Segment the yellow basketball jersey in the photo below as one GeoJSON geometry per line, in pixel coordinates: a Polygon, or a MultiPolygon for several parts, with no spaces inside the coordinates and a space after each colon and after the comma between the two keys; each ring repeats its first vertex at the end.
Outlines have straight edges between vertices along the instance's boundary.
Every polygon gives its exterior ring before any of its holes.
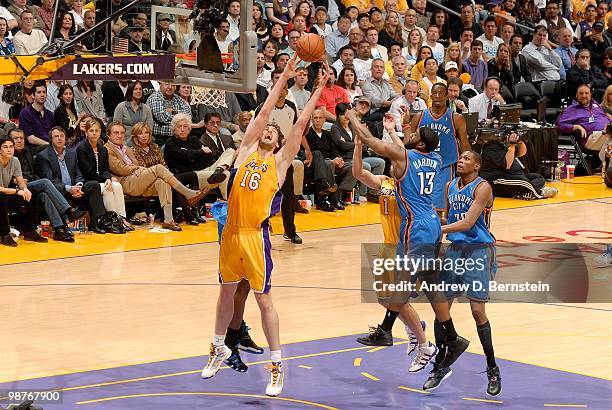
{"type": "Polygon", "coordinates": [[[233,168],[229,183],[229,188],[227,218],[227,224],[242,228],[260,229],[263,221],[280,211],[281,195],[277,195],[280,189],[278,182],[275,155],[271,155],[266,159],[260,156],[259,151],[254,151],[239,168],[233,168]]]}
{"type": "Polygon", "coordinates": [[[384,243],[396,245],[399,240],[399,233],[401,218],[395,195],[395,180],[389,178],[382,183],[379,201],[381,217],[381,221],[384,238],[384,243]]]}

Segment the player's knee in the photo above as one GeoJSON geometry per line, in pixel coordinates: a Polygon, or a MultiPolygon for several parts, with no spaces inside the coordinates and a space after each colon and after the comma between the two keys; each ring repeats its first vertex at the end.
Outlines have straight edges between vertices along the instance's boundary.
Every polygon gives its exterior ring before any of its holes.
{"type": "Polygon", "coordinates": [[[484,308],[484,304],[481,309],[481,307],[472,307],[472,315],[476,323],[480,325],[481,324],[486,323],[487,319],[488,321],[484,308]]]}
{"type": "Polygon", "coordinates": [[[274,309],[271,296],[270,293],[255,293],[255,297],[259,307],[262,312],[274,309]]]}
{"type": "Polygon", "coordinates": [[[236,291],[236,295],[238,295],[245,298],[245,300],[248,295],[250,290],[250,286],[248,281],[242,280],[238,285],[236,291]]]}

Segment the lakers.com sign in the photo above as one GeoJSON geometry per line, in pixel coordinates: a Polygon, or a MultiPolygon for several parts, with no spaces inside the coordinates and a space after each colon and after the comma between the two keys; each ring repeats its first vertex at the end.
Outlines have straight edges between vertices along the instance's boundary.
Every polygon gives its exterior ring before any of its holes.
{"type": "Polygon", "coordinates": [[[64,65],[51,76],[51,80],[80,80],[84,81],[99,80],[149,80],[170,79],[174,77],[175,57],[169,53],[168,55],[149,55],[127,56],[102,56],[89,58],[85,57],[78,58],[64,65]]]}

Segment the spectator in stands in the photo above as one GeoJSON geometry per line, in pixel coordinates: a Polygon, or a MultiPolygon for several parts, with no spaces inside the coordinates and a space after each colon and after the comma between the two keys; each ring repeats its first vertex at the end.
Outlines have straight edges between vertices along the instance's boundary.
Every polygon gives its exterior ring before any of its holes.
{"type": "Polygon", "coordinates": [[[471,50],[469,58],[463,62],[463,70],[471,75],[471,84],[478,89],[483,89],[484,80],[488,77],[488,66],[482,59],[483,46],[482,42],[478,40],[474,40],[471,44],[471,50]]]}
{"type": "Polygon", "coordinates": [[[396,129],[401,132],[402,128],[402,118],[404,113],[412,111],[422,111],[428,108],[425,101],[418,96],[419,90],[419,83],[415,80],[409,79],[403,89],[403,95],[393,101],[390,107],[389,113],[392,115],[396,125],[396,129]]]}
{"type": "Polygon", "coordinates": [[[426,0],[413,0],[413,7],[416,12],[416,25],[420,27],[425,30],[429,25],[431,17],[431,13],[426,11],[426,0]]]}
{"type": "Polygon", "coordinates": [[[221,114],[214,111],[205,113],[203,120],[205,127],[205,131],[201,138],[203,145],[209,147],[212,151],[212,155],[214,160],[218,159],[223,152],[228,149],[236,150],[236,146],[234,144],[231,136],[220,132],[222,121],[221,114]]]}
{"type": "MultiPolygon", "coordinates": [[[[578,24],[576,28],[576,38],[579,40],[583,40],[590,36],[593,30],[593,26],[596,21],[597,23],[597,7],[593,4],[588,4],[586,7],[585,12],[578,24]]],[[[602,24],[602,32],[603,30],[603,22],[602,24]]]]}
{"type": "Polygon", "coordinates": [[[447,74],[447,65],[449,62],[456,63],[450,66],[456,67],[457,72],[457,76],[463,72],[463,62],[461,59],[461,49],[458,43],[452,42],[448,47],[445,54],[444,63],[439,67],[438,74],[441,77],[446,78],[447,74]]]}
{"type": "Polygon", "coordinates": [[[370,53],[373,58],[380,58],[387,62],[388,58],[387,49],[379,44],[379,33],[377,29],[373,27],[371,27],[366,30],[366,34],[365,39],[370,45],[370,53]]]}
{"type": "Polygon", "coordinates": [[[41,18],[37,23],[37,28],[41,29],[44,33],[46,37],[49,37],[51,33],[51,29],[53,25],[53,21],[55,17],[54,12],[55,0],[41,0],[41,4],[38,8],[38,13],[41,18]]]}
{"type": "Polygon", "coordinates": [[[492,110],[495,105],[505,104],[505,101],[499,92],[502,85],[501,81],[495,77],[489,77],[484,82],[484,92],[474,97],[470,98],[469,103],[469,112],[473,113],[476,112],[479,114],[479,121],[486,119],[491,117],[492,110]]]}
{"type": "MultiPolygon", "coordinates": [[[[94,51],[105,46],[105,34],[103,28],[94,31],[85,37],[81,42],[86,49],[90,51],[94,51]]],[[[96,22],[96,14],[94,10],[87,9],[84,14],[83,21],[83,27],[76,33],[79,34],[95,26],[96,22]]]]}
{"type": "Polygon", "coordinates": [[[103,235],[107,231],[117,233],[116,228],[108,225],[103,228],[99,221],[106,212],[103,201],[101,187],[97,181],[85,181],[77,165],[77,155],[75,151],[66,149],[66,135],[62,127],[54,127],[51,131],[51,145],[37,155],[35,159],[36,170],[41,177],[50,180],[55,187],[71,205],[76,207],[80,206],[89,209],[90,219],[89,231],[103,235]]]}
{"type": "Polygon", "coordinates": [[[612,85],[608,85],[605,91],[604,96],[602,100],[601,105],[604,110],[608,116],[612,118],[612,85]]]}
{"type": "Polygon", "coordinates": [[[434,57],[438,63],[438,65],[443,63],[444,59],[445,50],[443,45],[437,41],[439,38],[439,28],[434,25],[427,27],[426,38],[423,44],[429,46],[431,49],[434,57]]]}
{"type": "Polygon", "coordinates": [[[532,75],[532,82],[538,83],[544,80],[549,80],[558,81],[560,78],[560,71],[562,68],[562,61],[558,54],[554,52],[551,44],[547,39],[547,29],[543,26],[537,26],[533,35],[532,41],[523,48],[521,53],[525,58],[532,75]]]}
{"type": "Polygon", "coordinates": [[[604,25],[600,22],[596,22],[593,26],[593,30],[590,36],[582,40],[582,46],[590,51],[591,55],[592,65],[595,66],[601,67],[605,53],[606,48],[612,45],[605,39],[603,35],[604,25]]]}
{"type": "Polygon", "coordinates": [[[134,196],[158,196],[164,215],[162,228],[180,232],[182,229],[174,220],[172,209],[172,188],[181,194],[190,205],[199,201],[205,195],[206,191],[196,191],[188,188],[177,180],[167,168],[160,164],[149,167],[143,167],[135,157],[132,149],[125,144],[125,127],[119,122],[111,122],[108,127],[109,141],[105,144],[109,157],[109,169],[121,184],[125,193],[134,196]]]}
{"type": "Polygon", "coordinates": [[[45,178],[39,178],[36,172],[34,156],[37,152],[25,146],[25,139],[23,130],[16,128],[9,131],[9,135],[13,140],[15,149],[14,156],[19,160],[23,179],[27,184],[28,189],[36,195],[36,200],[40,202],[48,217],[52,227],[54,240],[66,242],[74,242],[73,235],[68,229],[65,223],[66,220],[73,221],[78,220],[87,213],[76,208],[71,207],[61,194],[49,180],[45,178]]]}
{"type": "Polygon", "coordinates": [[[414,29],[418,30],[421,35],[421,37],[424,41],[426,34],[425,29],[417,25],[417,13],[415,9],[410,9],[406,11],[404,20],[404,24],[402,28],[402,34],[403,44],[409,44],[409,38],[410,34],[414,29]]]}
{"type": "Polygon", "coordinates": [[[439,38],[437,41],[445,47],[449,45],[451,41],[451,34],[449,20],[447,15],[445,11],[441,9],[436,9],[432,14],[430,21],[430,25],[434,25],[438,27],[439,31],[439,38]]]}
{"type": "Polygon", "coordinates": [[[310,32],[318,35],[324,38],[328,35],[332,33],[333,30],[330,24],[327,24],[328,19],[328,15],[327,10],[325,6],[319,6],[315,8],[314,19],[314,23],[311,28],[310,32]]]}
{"type": "Polygon", "coordinates": [[[75,150],[78,145],[87,138],[86,135],[85,125],[88,120],[94,117],[86,113],[82,113],[78,116],[74,131],[71,136],[67,136],[66,144],[67,148],[75,150]]]}
{"type": "Polygon", "coordinates": [[[522,0],[517,3],[516,11],[517,9],[517,22],[521,23],[530,27],[535,27],[537,23],[541,18],[541,13],[539,8],[535,4],[535,0],[522,0]]]}
{"type": "Polygon", "coordinates": [[[229,33],[230,41],[234,41],[238,39],[240,35],[240,31],[239,29],[241,8],[240,1],[236,0],[232,0],[227,4],[228,12],[225,18],[228,22],[230,26],[229,33]]]}
{"type": "MultiPolygon", "coordinates": [[[[388,56],[389,60],[385,61],[385,75],[390,78],[393,74],[393,68],[392,64],[393,58],[398,56],[402,56],[402,46],[399,44],[392,44],[389,48],[388,56]]],[[[404,76],[408,76],[409,72],[407,64],[407,60],[403,60],[406,61],[406,65],[405,69],[404,76]]]]}
{"type": "Polygon", "coordinates": [[[69,40],[76,32],[76,26],[73,15],[68,10],[62,10],[59,14],[56,24],[56,30],[54,34],[54,38],[57,39],[69,40]]]}
{"type": "Polygon", "coordinates": [[[43,31],[34,28],[34,17],[32,13],[26,10],[21,13],[21,29],[13,36],[13,41],[15,48],[15,54],[20,55],[32,55],[37,53],[47,42],[47,37],[43,31]]]}
{"type": "Polygon", "coordinates": [[[336,120],[335,114],[336,110],[335,109],[337,104],[342,102],[346,103],[350,103],[348,92],[343,88],[335,84],[336,78],[336,69],[333,67],[329,67],[329,77],[318,102],[317,103],[317,108],[324,108],[325,117],[327,122],[332,122],[336,120]]]}
{"type": "Polygon", "coordinates": [[[463,61],[468,58],[471,52],[471,45],[475,38],[474,34],[472,29],[467,28],[463,28],[461,32],[459,43],[460,47],[461,61],[463,61]]]}
{"type": "Polygon", "coordinates": [[[273,23],[278,23],[282,25],[282,26],[286,26],[290,20],[292,14],[290,14],[289,9],[289,0],[265,0],[264,2],[266,10],[266,14],[269,21],[273,23]]]}
{"type": "Polygon", "coordinates": [[[349,43],[349,38],[348,33],[351,26],[351,20],[349,16],[344,15],[339,18],[337,22],[338,28],[328,35],[325,39],[325,47],[328,59],[332,60],[335,59],[340,49],[349,43]]]}
{"type": "Polygon", "coordinates": [[[126,93],[125,100],[116,106],[113,117],[113,121],[122,123],[126,130],[126,135],[131,135],[131,129],[134,124],[141,122],[146,122],[152,129],[154,125],[151,108],[143,102],[143,84],[137,80],[136,81],[129,83],[126,93]]]}
{"type": "MultiPolygon", "coordinates": [[[[152,93],[147,102],[151,109],[154,121],[153,134],[155,141],[158,145],[163,146],[168,138],[170,138],[173,134],[171,123],[174,116],[179,113],[184,113],[191,117],[191,106],[174,93],[174,87],[171,83],[160,82],[160,90],[152,93]]],[[[189,127],[191,132],[191,121],[189,127]]]]}
{"type": "Polygon", "coordinates": [[[458,77],[453,78],[449,78],[447,83],[448,97],[448,103],[453,112],[460,113],[465,113],[469,112],[467,107],[469,102],[469,100],[462,95],[461,92],[463,88],[463,81],[458,77]]]}
{"type": "MultiPolygon", "coordinates": [[[[7,8],[7,9],[15,20],[15,24],[9,28],[9,31],[21,26],[21,13],[24,11],[30,11],[32,14],[36,22],[41,21],[35,6],[31,6],[27,4],[29,0],[12,0],[11,4],[7,8]]],[[[8,21],[13,19],[7,19],[8,21]]]]}
{"type": "Polygon", "coordinates": [[[380,59],[373,59],[371,67],[371,77],[369,78],[363,83],[362,88],[364,95],[371,103],[371,109],[375,110],[366,117],[366,121],[382,121],[383,116],[389,109],[393,100],[400,95],[390,86],[388,81],[383,78],[384,72],[384,61],[380,59]]]}
{"type": "Polygon", "coordinates": [[[512,63],[510,59],[510,47],[504,43],[501,43],[498,48],[496,57],[488,61],[488,75],[497,77],[502,81],[502,86],[507,88],[505,95],[511,94],[511,90],[513,90],[514,85],[518,82],[514,77],[512,69],[512,63]]]}
{"type": "Polygon", "coordinates": [[[466,28],[471,30],[473,33],[475,39],[485,33],[480,25],[475,23],[474,18],[474,9],[472,5],[468,3],[461,6],[461,21],[457,22],[451,26],[451,33],[453,41],[459,41],[463,30],[466,28]]]}
{"type": "Polygon", "coordinates": [[[77,147],[76,151],[78,160],[77,163],[85,181],[94,181],[100,184],[105,208],[107,211],[116,213],[121,219],[121,225],[124,231],[126,229],[134,230],[127,221],[126,216],[124,195],[122,186],[111,174],[109,168],[109,155],[107,150],[100,139],[101,131],[101,125],[98,119],[91,118],[85,123],[85,127],[87,139],[77,147]]]}
{"type": "Polygon", "coordinates": [[[559,132],[569,134],[574,132],[579,133],[580,137],[581,145],[584,145],[591,134],[596,131],[605,131],[607,127],[612,121],[602,108],[600,104],[593,99],[590,86],[585,84],[578,86],[576,92],[575,99],[560,115],[556,124],[559,132]]]}
{"type": "Polygon", "coordinates": [[[283,49],[288,45],[285,39],[283,25],[278,23],[274,23],[270,25],[269,34],[269,41],[275,44],[277,50],[283,49]]]}
{"type": "Polygon", "coordinates": [[[175,175],[183,173],[192,172],[196,175],[198,189],[204,191],[214,189],[222,182],[221,193],[227,193],[227,182],[229,175],[228,171],[234,159],[235,152],[232,148],[225,149],[221,155],[216,159],[211,148],[203,145],[202,141],[195,136],[190,134],[192,125],[191,116],[182,112],[173,116],[170,127],[173,132],[173,136],[167,140],[164,150],[164,159],[170,171],[175,175]]]}
{"type": "Polygon", "coordinates": [[[423,100],[428,101],[430,100],[430,94],[432,86],[437,83],[442,83],[446,84],[446,81],[437,75],[438,69],[438,63],[434,57],[430,57],[425,60],[424,68],[425,66],[425,74],[419,84],[421,92],[420,91],[420,96],[423,100]]]}
{"type": "MultiPolygon", "coordinates": [[[[236,95],[231,92],[225,92],[225,106],[221,105],[216,108],[210,105],[204,104],[199,104],[193,107],[192,114],[192,133],[196,128],[200,134],[205,127],[205,114],[214,113],[221,115],[221,127],[220,132],[225,135],[229,136],[239,129],[234,123],[233,120],[236,114],[240,113],[242,109],[236,95]]],[[[191,95],[192,86],[183,85],[181,86],[177,86],[177,91],[182,99],[186,95],[191,95]]]]}
{"type": "Polygon", "coordinates": [[[483,45],[483,58],[487,61],[494,58],[497,54],[497,49],[499,45],[503,43],[503,40],[499,37],[496,36],[498,27],[494,17],[488,17],[484,23],[484,33],[476,39],[481,41],[483,45]]]}
{"type": "MultiPolygon", "coordinates": [[[[168,14],[164,13],[160,13],[157,17],[157,28],[155,34],[155,39],[156,49],[161,50],[167,50],[171,45],[176,43],[176,33],[172,30],[170,30],[170,25],[173,21],[173,18],[168,14]]],[[[227,27],[224,27],[224,32],[226,36],[229,29],[229,23],[227,23],[227,27]]]]}
{"type": "Polygon", "coordinates": [[[504,21],[501,27],[502,27],[501,36],[502,39],[505,44],[510,45],[512,36],[516,34],[515,31],[514,24],[508,21],[504,21]]]}
{"type": "Polygon", "coordinates": [[[293,95],[296,101],[296,108],[298,109],[298,113],[302,111],[310,97],[310,91],[306,90],[305,87],[308,82],[308,71],[305,67],[301,67],[296,70],[295,84],[289,89],[293,95]]]}
{"type": "Polygon", "coordinates": [[[348,45],[354,50],[357,55],[360,42],[367,40],[364,40],[365,32],[363,31],[358,27],[351,27],[351,29],[349,29],[349,41],[348,45]]]}
{"type": "Polygon", "coordinates": [[[357,81],[357,75],[355,70],[351,67],[346,67],[341,71],[338,79],[336,83],[339,86],[345,89],[348,93],[349,101],[353,101],[359,96],[363,95],[363,91],[357,81]]]}
{"type": "Polygon", "coordinates": [[[593,93],[593,99],[596,101],[601,101],[608,81],[599,68],[591,66],[591,58],[589,50],[585,49],[580,49],[576,55],[576,64],[567,71],[567,79],[566,84],[567,94],[570,99],[575,96],[578,86],[582,84],[587,84],[591,89],[593,93]]]}
{"type": "Polygon", "coordinates": [[[519,34],[512,36],[511,41],[511,49],[510,47],[512,64],[513,76],[517,82],[531,82],[531,73],[528,65],[525,56],[520,53],[523,47],[523,39],[519,34]]]}
{"type": "Polygon", "coordinates": [[[424,74],[424,63],[426,59],[433,56],[431,48],[429,46],[423,45],[419,51],[419,54],[415,64],[412,68],[410,74],[411,78],[419,81],[423,78],[424,74]]]}
{"type": "Polygon", "coordinates": [[[70,12],[73,16],[77,29],[83,28],[85,10],[83,8],[84,0],[71,0],[69,2],[70,8],[70,12]]]}
{"type": "Polygon", "coordinates": [[[57,93],[60,103],[54,113],[54,121],[55,125],[61,127],[65,134],[66,134],[65,139],[73,139],[73,137],[79,116],[83,116],[88,113],[81,112],[81,114],[77,115],[77,110],[74,101],[73,87],[69,84],[62,84],[57,93]]]}
{"type": "Polygon", "coordinates": [[[25,214],[17,218],[17,227],[24,235],[24,240],[38,242],[47,242],[47,239],[40,236],[37,232],[37,226],[39,222],[38,215],[38,205],[36,200],[28,189],[26,183],[23,179],[20,166],[18,159],[14,157],[14,142],[8,137],[0,137],[0,243],[6,246],[15,247],[18,245],[10,235],[10,228],[9,213],[21,209],[25,209],[25,214]],[[16,182],[16,188],[8,188],[14,179],[16,182]]]}
{"type": "MultiPolygon", "coordinates": [[[[458,78],[459,76],[459,66],[453,61],[448,61],[444,66],[444,78],[446,78],[446,80],[453,78],[458,78]]],[[[440,72],[440,68],[439,67],[438,72],[439,73],[440,72]]]]}
{"type": "Polygon", "coordinates": [[[3,17],[0,17],[0,55],[10,55],[15,53],[15,47],[11,39],[8,37],[9,33],[7,20],[3,17]]]}
{"type": "Polygon", "coordinates": [[[578,51],[573,45],[573,37],[572,30],[567,28],[562,28],[558,30],[558,40],[559,46],[553,50],[560,56],[562,62],[562,66],[560,72],[560,80],[566,80],[566,74],[568,69],[575,64],[576,60],[576,55],[578,51]]]}
{"type": "Polygon", "coordinates": [[[52,80],[47,82],[47,97],[45,103],[45,108],[52,112],[56,110],[60,104],[60,99],[58,95],[59,87],[65,82],[57,80],[52,80]]]}
{"type": "Polygon", "coordinates": [[[130,27],[130,40],[128,46],[128,52],[138,52],[149,51],[150,46],[143,42],[143,36],[144,26],[139,25],[135,25],[130,27]]]}
{"type": "Polygon", "coordinates": [[[363,39],[359,44],[357,51],[357,57],[353,61],[353,66],[357,74],[357,78],[359,82],[364,81],[371,76],[371,67],[373,60],[371,52],[371,48],[370,43],[363,39]]]}
{"type": "Polygon", "coordinates": [[[379,38],[378,44],[382,46],[388,51],[392,45],[396,44],[401,46],[403,45],[402,32],[402,28],[399,15],[396,11],[389,11],[385,19],[384,28],[380,31],[378,36],[379,38]]]}
{"type": "Polygon", "coordinates": [[[242,111],[235,116],[234,123],[238,126],[238,130],[232,135],[232,138],[236,147],[240,147],[242,141],[244,137],[244,133],[246,129],[252,118],[250,111],[242,111]]]}
{"type": "Polygon", "coordinates": [[[389,83],[398,94],[402,94],[405,86],[409,78],[406,75],[406,69],[407,63],[405,57],[399,56],[393,57],[392,63],[393,71],[392,75],[389,79],[389,83]]]}
{"type": "Polygon", "coordinates": [[[559,37],[561,29],[569,29],[573,38],[575,36],[574,31],[569,21],[560,14],[560,9],[559,2],[554,0],[548,0],[545,10],[545,15],[543,19],[539,21],[538,25],[546,27],[548,34],[548,40],[556,45],[561,43],[559,37]]]}
{"type": "Polygon", "coordinates": [[[355,51],[351,46],[347,44],[347,45],[341,48],[339,52],[339,58],[331,65],[338,73],[342,71],[345,67],[350,67],[354,69],[354,65],[353,64],[355,56],[355,51]]]}
{"type": "MultiPolygon", "coordinates": [[[[266,64],[266,58],[264,52],[257,52],[256,66],[257,80],[257,84],[262,86],[268,88],[271,81],[271,74],[272,72],[266,64]]],[[[274,43],[267,43],[271,45],[274,43]]]]}
{"type": "Polygon", "coordinates": [[[50,130],[55,125],[53,113],[48,110],[44,107],[47,95],[47,91],[45,83],[41,81],[34,84],[34,100],[32,104],[22,109],[19,115],[19,122],[26,136],[28,144],[33,145],[43,145],[48,144],[50,130]]]}
{"type": "Polygon", "coordinates": [[[407,62],[407,67],[409,70],[416,64],[418,57],[419,51],[423,45],[423,38],[420,31],[417,29],[412,29],[409,33],[407,39],[406,46],[402,50],[402,55],[406,58],[407,62]]]}
{"type": "MultiPolygon", "coordinates": [[[[108,117],[105,108],[105,104],[109,104],[109,110],[112,106],[113,111],[111,111],[110,117],[112,117],[112,113],[117,104],[125,99],[124,94],[117,82],[104,82],[100,88],[96,85],[95,81],[78,81],[76,86],[73,90],[77,112],[82,113],[86,113],[94,117],[104,120],[108,117]]],[[[125,84],[126,90],[128,84],[122,80],[121,82],[125,84]]]]}

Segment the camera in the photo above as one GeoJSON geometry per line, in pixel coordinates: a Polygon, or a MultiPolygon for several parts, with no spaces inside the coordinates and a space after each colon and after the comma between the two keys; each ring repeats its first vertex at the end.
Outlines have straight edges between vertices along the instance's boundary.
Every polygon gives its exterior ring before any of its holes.
{"type": "Polygon", "coordinates": [[[224,1],[214,0],[197,0],[193,10],[188,19],[193,20],[194,32],[210,36],[214,34],[215,29],[218,28],[223,18],[223,14],[221,10],[223,9],[224,1]]]}
{"type": "Polygon", "coordinates": [[[480,128],[477,133],[475,144],[483,145],[489,143],[508,143],[510,135],[514,133],[518,136],[518,141],[526,141],[526,133],[519,129],[518,125],[514,124],[501,124],[495,128],[480,128]]]}

